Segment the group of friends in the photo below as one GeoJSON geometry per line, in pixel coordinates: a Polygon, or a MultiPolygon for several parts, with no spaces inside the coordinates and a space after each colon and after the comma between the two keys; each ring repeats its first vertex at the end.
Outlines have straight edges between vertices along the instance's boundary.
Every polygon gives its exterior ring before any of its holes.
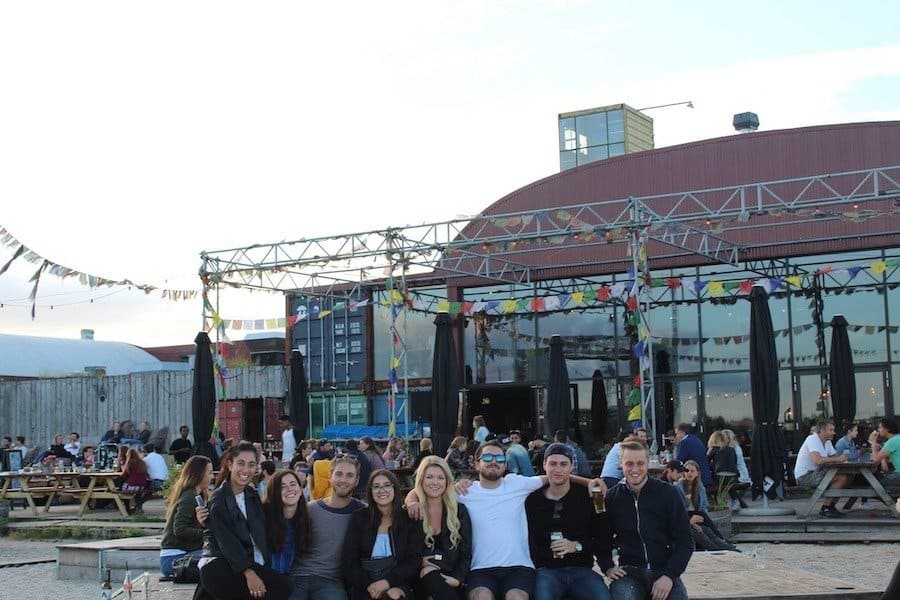
{"type": "Polygon", "coordinates": [[[687,598],[681,578],[695,546],[684,493],[675,486],[648,476],[649,448],[638,439],[622,441],[618,449],[623,477],[612,485],[575,474],[578,457],[571,445],[559,442],[546,443],[541,454],[543,475],[508,474],[509,452],[499,438],[482,441],[474,453],[476,478],[455,480],[449,461],[433,454],[423,456],[415,469],[414,484],[404,497],[400,482],[390,468],[371,469],[366,481],[361,480],[360,459],[352,454],[335,454],[328,460],[329,494],[324,498],[305,501],[303,462],[269,475],[262,497],[254,484],[261,460],[259,448],[248,442],[235,443],[223,458],[214,489],[210,493],[213,471],[210,460],[198,455],[187,461],[170,493],[166,529],[160,549],[163,574],[171,573],[173,562],[189,553],[199,557],[200,583],[194,598],[260,598],[336,600],[420,598],[488,600],[642,598],[687,598]],[[356,497],[358,488],[366,491],[362,500],[356,497]],[[613,547],[618,549],[618,562],[613,562],[613,547]]]}

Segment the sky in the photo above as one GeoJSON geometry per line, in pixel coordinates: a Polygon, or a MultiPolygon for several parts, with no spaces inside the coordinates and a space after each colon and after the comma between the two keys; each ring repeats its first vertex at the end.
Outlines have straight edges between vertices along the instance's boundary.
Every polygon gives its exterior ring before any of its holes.
{"type": "MultiPolygon", "coordinates": [[[[175,289],[199,289],[199,252],[450,219],[477,213],[511,191],[558,171],[557,114],[621,101],[636,108],[692,100],[694,110],[681,106],[652,110],[657,147],[734,134],[730,121],[735,112],[756,111],[764,130],[833,123],[900,119],[900,15],[889,1],[757,3],[730,6],[722,2],[422,1],[314,3],[181,2],[0,2],[0,224],[38,255],[81,272],[175,289]]],[[[199,299],[176,302],[123,287],[90,289],[45,273],[39,286],[34,320],[27,298],[36,266],[19,260],[0,279],[0,333],[73,338],[84,328],[95,329],[96,338],[146,346],[190,344],[202,324],[199,299]]],[[[256,319],[283,316],[283,297],[271,294],[223,294],[220,313],[228,319],[256,319]]],[[[12,257],[13,248],[0,247],[0,265],[12,257]]]]}

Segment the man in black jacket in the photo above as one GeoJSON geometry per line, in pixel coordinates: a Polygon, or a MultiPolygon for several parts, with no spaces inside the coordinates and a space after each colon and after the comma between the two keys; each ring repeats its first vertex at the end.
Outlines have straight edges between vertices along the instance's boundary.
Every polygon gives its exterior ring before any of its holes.
{"type": "Polygon", "coordinates": [[[693,551],[693,539],[687,514],[683,501],[674,487],[659,480],[648,477],[649,450],[641,442],[621,442],[621,462],[625,478],[609,490],[606,500],[606,506],[619,557],[619,566],[614,565],[610,551],[599,557],[597,562],[612,581],[610,589],[613,600],[642,600],[647,598],[679,600],[689,598],[680,577],[687,566],[693,551]]]}

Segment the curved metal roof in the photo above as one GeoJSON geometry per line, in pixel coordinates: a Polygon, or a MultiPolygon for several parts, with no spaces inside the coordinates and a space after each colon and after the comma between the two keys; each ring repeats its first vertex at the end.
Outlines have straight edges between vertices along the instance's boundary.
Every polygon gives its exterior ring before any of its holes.
{"type": "Polygon", "coordinates": [[[85,368],[102,367],[107,376],[123,375],[138,372],[169,370],[170,366],[138,347],[127,343],[76,339],[68,339],[5,334],[0,334],[0,377],[47,378],[86,374],[85,368]]]}

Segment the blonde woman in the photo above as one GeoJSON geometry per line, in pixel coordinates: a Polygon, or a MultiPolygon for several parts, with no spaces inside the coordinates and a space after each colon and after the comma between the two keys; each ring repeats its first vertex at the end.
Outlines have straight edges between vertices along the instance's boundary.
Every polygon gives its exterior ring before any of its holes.
{"type": "Polygon", "coordinates": [[[738,480],[741,483],[750,483],[751,480],[742,449],[733,430],[725,429],[722,432],[728,443],[735,451],[738,471],[739,475],[738,480]]]}
{"type": "Polygon", "coordinates": [[[420,441],[419,448],[419,453],[412,466],[414,470],[418,468],[422,461],[428,456],[434,455],[433,443],[430,438],[424,438],[420,441]]]}
{"type": "Polygon", "coordinates": [[[435,600],[458,600],[463,597],[462,583],[466,580],[470,568],[472,555],[472,540],[471,523],[466,508],[457,502],[456,494],[452,486],[452,474],[446,461],[440,457],[428,456],[422,462],[416,473],[415,490],[417,497],[424,498],[422,527],[424,532],[424,542],[422,566],[419,574],[423,597],[429,596],[435,600]]]}
{"type": "MultiPolygon", "coordinates": [[[[730,445],[724,432],[721,430],[712,432],[708,442],[708,456],[713,472],[717,479],[727,478],[727,481],[735,482],[739,476],[736,451],[730,445]]],[[[729,495],[732,500],[732,507],[746,508],[746,504],[732,484],[729,490],[729,495]]]]}

